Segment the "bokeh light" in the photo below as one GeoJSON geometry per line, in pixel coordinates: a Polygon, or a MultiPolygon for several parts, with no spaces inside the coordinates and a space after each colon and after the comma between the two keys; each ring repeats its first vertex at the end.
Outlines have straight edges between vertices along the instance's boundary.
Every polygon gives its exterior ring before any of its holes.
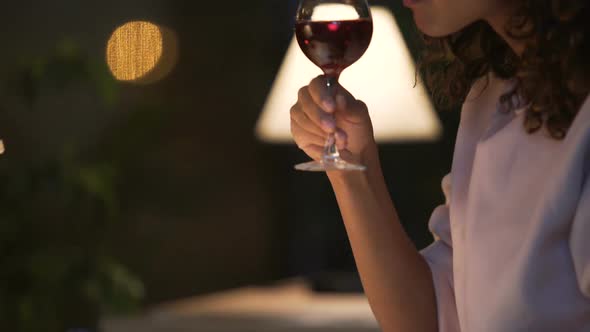
{"type": "Polygon", "coordinates": [[[176,62],[177,46],[175,34],[170,30],[150,22],[142,21],[133,21],[124,24],[116,29],[111,36],[107,44],[106,59],[111,72],[116,79],[122,81],[140,83],[152,83],[166,76],[171,70],[176,62]]]}

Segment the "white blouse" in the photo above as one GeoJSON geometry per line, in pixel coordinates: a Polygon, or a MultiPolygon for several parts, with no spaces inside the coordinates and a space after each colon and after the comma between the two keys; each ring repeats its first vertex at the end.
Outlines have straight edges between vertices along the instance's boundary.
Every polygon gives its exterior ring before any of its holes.
{"type": "Polygon", "coordinates": [[[564,140],[560,141],[550,138],[545,130],[528,135],[523,128],[524,109],[508,113],[499,111],[499,97],[511,87],[510,82],[491,77],[488,86],[483,79],[474,85],[463,107],[455,149],[451,173],[443,179],[443,190],[448,201],[434,210],[429,224],[436,241],[422,252],[432,271],[438,306],[439,331],[443,332],[590,331],[590,98],[586,100],[564,140]]]}

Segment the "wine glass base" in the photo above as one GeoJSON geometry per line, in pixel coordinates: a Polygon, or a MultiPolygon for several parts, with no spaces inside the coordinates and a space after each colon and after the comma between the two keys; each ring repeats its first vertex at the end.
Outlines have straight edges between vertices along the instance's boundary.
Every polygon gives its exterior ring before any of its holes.
{"type": "Polygon", "coordinates": [[[340,158],[336,158],[338,159],[317,161],[308,162],[296,165],[294,169],[301,171],[321,172],[334,171],[365,171],[367,167],[347,162],[340,158]]]}

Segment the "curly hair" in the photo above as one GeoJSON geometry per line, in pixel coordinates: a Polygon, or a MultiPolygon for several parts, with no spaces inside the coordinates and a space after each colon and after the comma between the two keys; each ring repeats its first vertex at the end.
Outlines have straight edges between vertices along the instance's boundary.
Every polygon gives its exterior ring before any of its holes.
{"type": "Polygon", "coordinates": [[[519,9],[506,21],[505,30],[507,35],[522,42],[526,48],[519,57],[486,22],[478,21],[456,33],[442,38],[423,36],[424,50],[419,62],[419,70],[423,73],[425,82],[432,93],[436,104],[444,108],[456,107],[463,103],[472,85],[490,72],[502,79],[515,79],[515,87],[500,98],[504,111],[511,111],[517,107],[515,100],[524,99],[529,106],[526,112],[524,126],[527,132],[534,133],[545,126],[554,139],[563,139],[590,90],[590,10],[587,0],[520,0],[519,9]]]}

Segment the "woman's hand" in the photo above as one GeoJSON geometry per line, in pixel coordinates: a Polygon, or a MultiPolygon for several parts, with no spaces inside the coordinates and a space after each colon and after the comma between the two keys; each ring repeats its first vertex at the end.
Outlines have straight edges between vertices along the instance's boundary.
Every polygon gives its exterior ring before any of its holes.
{"type": "Polygon", "coordinates": [[[357,100],[346,90],[342,86],[338,85],[329,89],[326,84],[326,79],[323,75],[311,80],[309,85],[304,87],[299,90],[297,103],[291,109],[291,132],[298,147],[314,160],[320,160],[323,152],[326,139],[329,133],[335,133],[336,143],[343,159],[351,162],[363,164],[367,156],[366,155],[375,145],[372,126],[366,105],[361,101],[357,100]]]}

